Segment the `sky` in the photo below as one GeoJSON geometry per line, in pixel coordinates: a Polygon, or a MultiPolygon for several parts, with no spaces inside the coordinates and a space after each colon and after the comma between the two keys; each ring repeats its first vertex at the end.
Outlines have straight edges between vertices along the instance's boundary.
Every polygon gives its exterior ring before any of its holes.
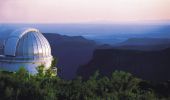
{"type": "Polygon", "coordinates": [[[0,0],[0,23],[67,23],[98,22],[135,22],[154,21],[165,21],[170,20],[170,0],[0,0]]]}

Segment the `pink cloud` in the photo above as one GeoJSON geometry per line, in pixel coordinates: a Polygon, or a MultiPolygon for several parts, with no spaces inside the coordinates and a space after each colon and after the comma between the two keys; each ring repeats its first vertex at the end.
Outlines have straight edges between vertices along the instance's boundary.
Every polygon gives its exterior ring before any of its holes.
{"type": "Polygon", "coordinates": [[[52,23],[50,22],[56,23],[65,22],[63,23],[72,22],[79,22],[100,21],[105,21],[103,20],[110,21],[114,21],[112,22],[119,21],[132,21],[153,20],[170,20],[170,13],[169,8],[170,10],[170,1],[166,0],[87,0],[81,1],[83,0],[6,0],[2,1],[2,0],[0,2],[0,22],[34,22],[43,23],[41,22],[48,23],[46,22],[52,23]]]}

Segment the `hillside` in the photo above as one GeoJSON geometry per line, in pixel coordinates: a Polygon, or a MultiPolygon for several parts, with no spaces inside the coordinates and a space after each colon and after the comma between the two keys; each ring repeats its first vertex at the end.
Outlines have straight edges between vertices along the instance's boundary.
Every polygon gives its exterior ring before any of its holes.
{"type": "Polygon", "coordinates": [[[59,76],[65,79],[71,79],[75,77],[77,69],[79,66],[86,63],[91,59],[93,51],[94,51],[97,46],[95,42],[91,40],[88,40],[80,36],[70,36],[55,34],[53,34],[47,33],[43,35],[48,39],[48,40],[51,46],[52,50],[52,54],[55,58],[56,56],[58,60],[57,68],[58,67],[60,71],[59,74],[59,76]]]}
{"type": "Polygon", "coordinates": [[[97,70],[98,70],[102,73],[101,74],[110,76],[111,72],[114,70],[121,70],[129,72],[141,78],[148,80],[157,81],[161,81],[170,80],[170,72],[169,74],[170,68],[170,60],[169,62],[170,56],[170,48],[167,49],[159,51],[147,51],[129,50],[111,49],[99,49],[94,51],[93,57],[89,63],[80,67],[77,73],[85,78],[89,77],[89,76],[97,70]]]}
{"type": "MultiPolygon", "coordinates": [[[[97,45],[94,41],[83,38],[85,37],[79,36],[69,36],[57,34],[47,33],[43,35],[48,39],[52,49],[52,54],[53,56],[58,58],[58,67],[60,71],[59,74],[59,76],[65,79],[71,79],[75,77],[76,76],[76,72],[79,67],[79,66],[87,64],[92,58],[93,53],[96,49],[108,49],[113,48],[113,47],[109,45],[97,45]]],[[[135,45],[125,45],[114,47],[114,48],[119,49],[123,49],[121,50],[117,50],[124,52],[128,54],[129,50],[135,50],[134,51],[139,50],[144,50],[140,52],[147,51],[151,51],[151,50],[156,51],[164,49],[168,47],[169,47],[169,39],[150,38],[142,38],[138,40],[139,39],[133,39],[133,38],[121,44],[131,44],[135,43],[135,45]],[[144,44],[145,45],[140,45],[140,44],[144,44]]],[[[101,54],[105,55],[105,50],[102,51],[101,54]]],[[[131,54],[133,54],[133,51],[130,53],[131,54]]],[[[126,58],[126,55],[123,56],[126,58]]],[[[152,51],[151,53],[150,55],[152,55],[152,51]]],[[[141,63],[137,64],[140,65],[141,63]]]]}

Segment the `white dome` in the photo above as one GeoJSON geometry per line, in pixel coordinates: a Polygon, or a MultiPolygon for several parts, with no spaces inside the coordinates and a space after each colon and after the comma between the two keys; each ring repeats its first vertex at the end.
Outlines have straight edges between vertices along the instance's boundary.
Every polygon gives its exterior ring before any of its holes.
{"type": "Polygon", "coordinates": [[[52,57],[51,52],[51,48],[49,43],[47,40],[39,30],[32,28],[24,28],[15,31],[9,34],[5,40],[4,47],[4,53],[1,57],[0,55],[0,68],[3,69],[11,71],[15,71],[19,69],[19,67],[23,66],[24,67],[30,72],[32,73],[36,73],[36,67],[43,64],[47,70],[51,65],[52,57]]]}
{"type": "Polygon", "coordinates": [[[28,28],[30,29],[20,29],[15,31],[11,33],[5,42],[4,54],[7,56],[18,56],[26,58],[35,57],[42,57],[51,56],[51,49],[49,44],[46,38],[36,29],[28,28]]]}

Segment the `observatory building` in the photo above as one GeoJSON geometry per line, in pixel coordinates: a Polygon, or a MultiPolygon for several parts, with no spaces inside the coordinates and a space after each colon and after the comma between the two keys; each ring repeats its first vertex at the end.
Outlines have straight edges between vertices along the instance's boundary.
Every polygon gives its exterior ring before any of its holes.
{"type": "Polygon", "coordinates": [[[21,67],[23,67],[31,73],[37,73],[36,67],[40,65],[44,65],[45,67],[45,69],[47,69],[51,66],[51,62],[53,58],[51,54],[51,49],[50,45],[48,41],[39,30],[32,28],[22,28],[24,29],[19,29],[12,32],[6,33],[4,37],[0,35],[0,49],[1,53],[0,58],[0,70],[11,71],[11,72],[14,71],[18,70],[21,67]]]}

